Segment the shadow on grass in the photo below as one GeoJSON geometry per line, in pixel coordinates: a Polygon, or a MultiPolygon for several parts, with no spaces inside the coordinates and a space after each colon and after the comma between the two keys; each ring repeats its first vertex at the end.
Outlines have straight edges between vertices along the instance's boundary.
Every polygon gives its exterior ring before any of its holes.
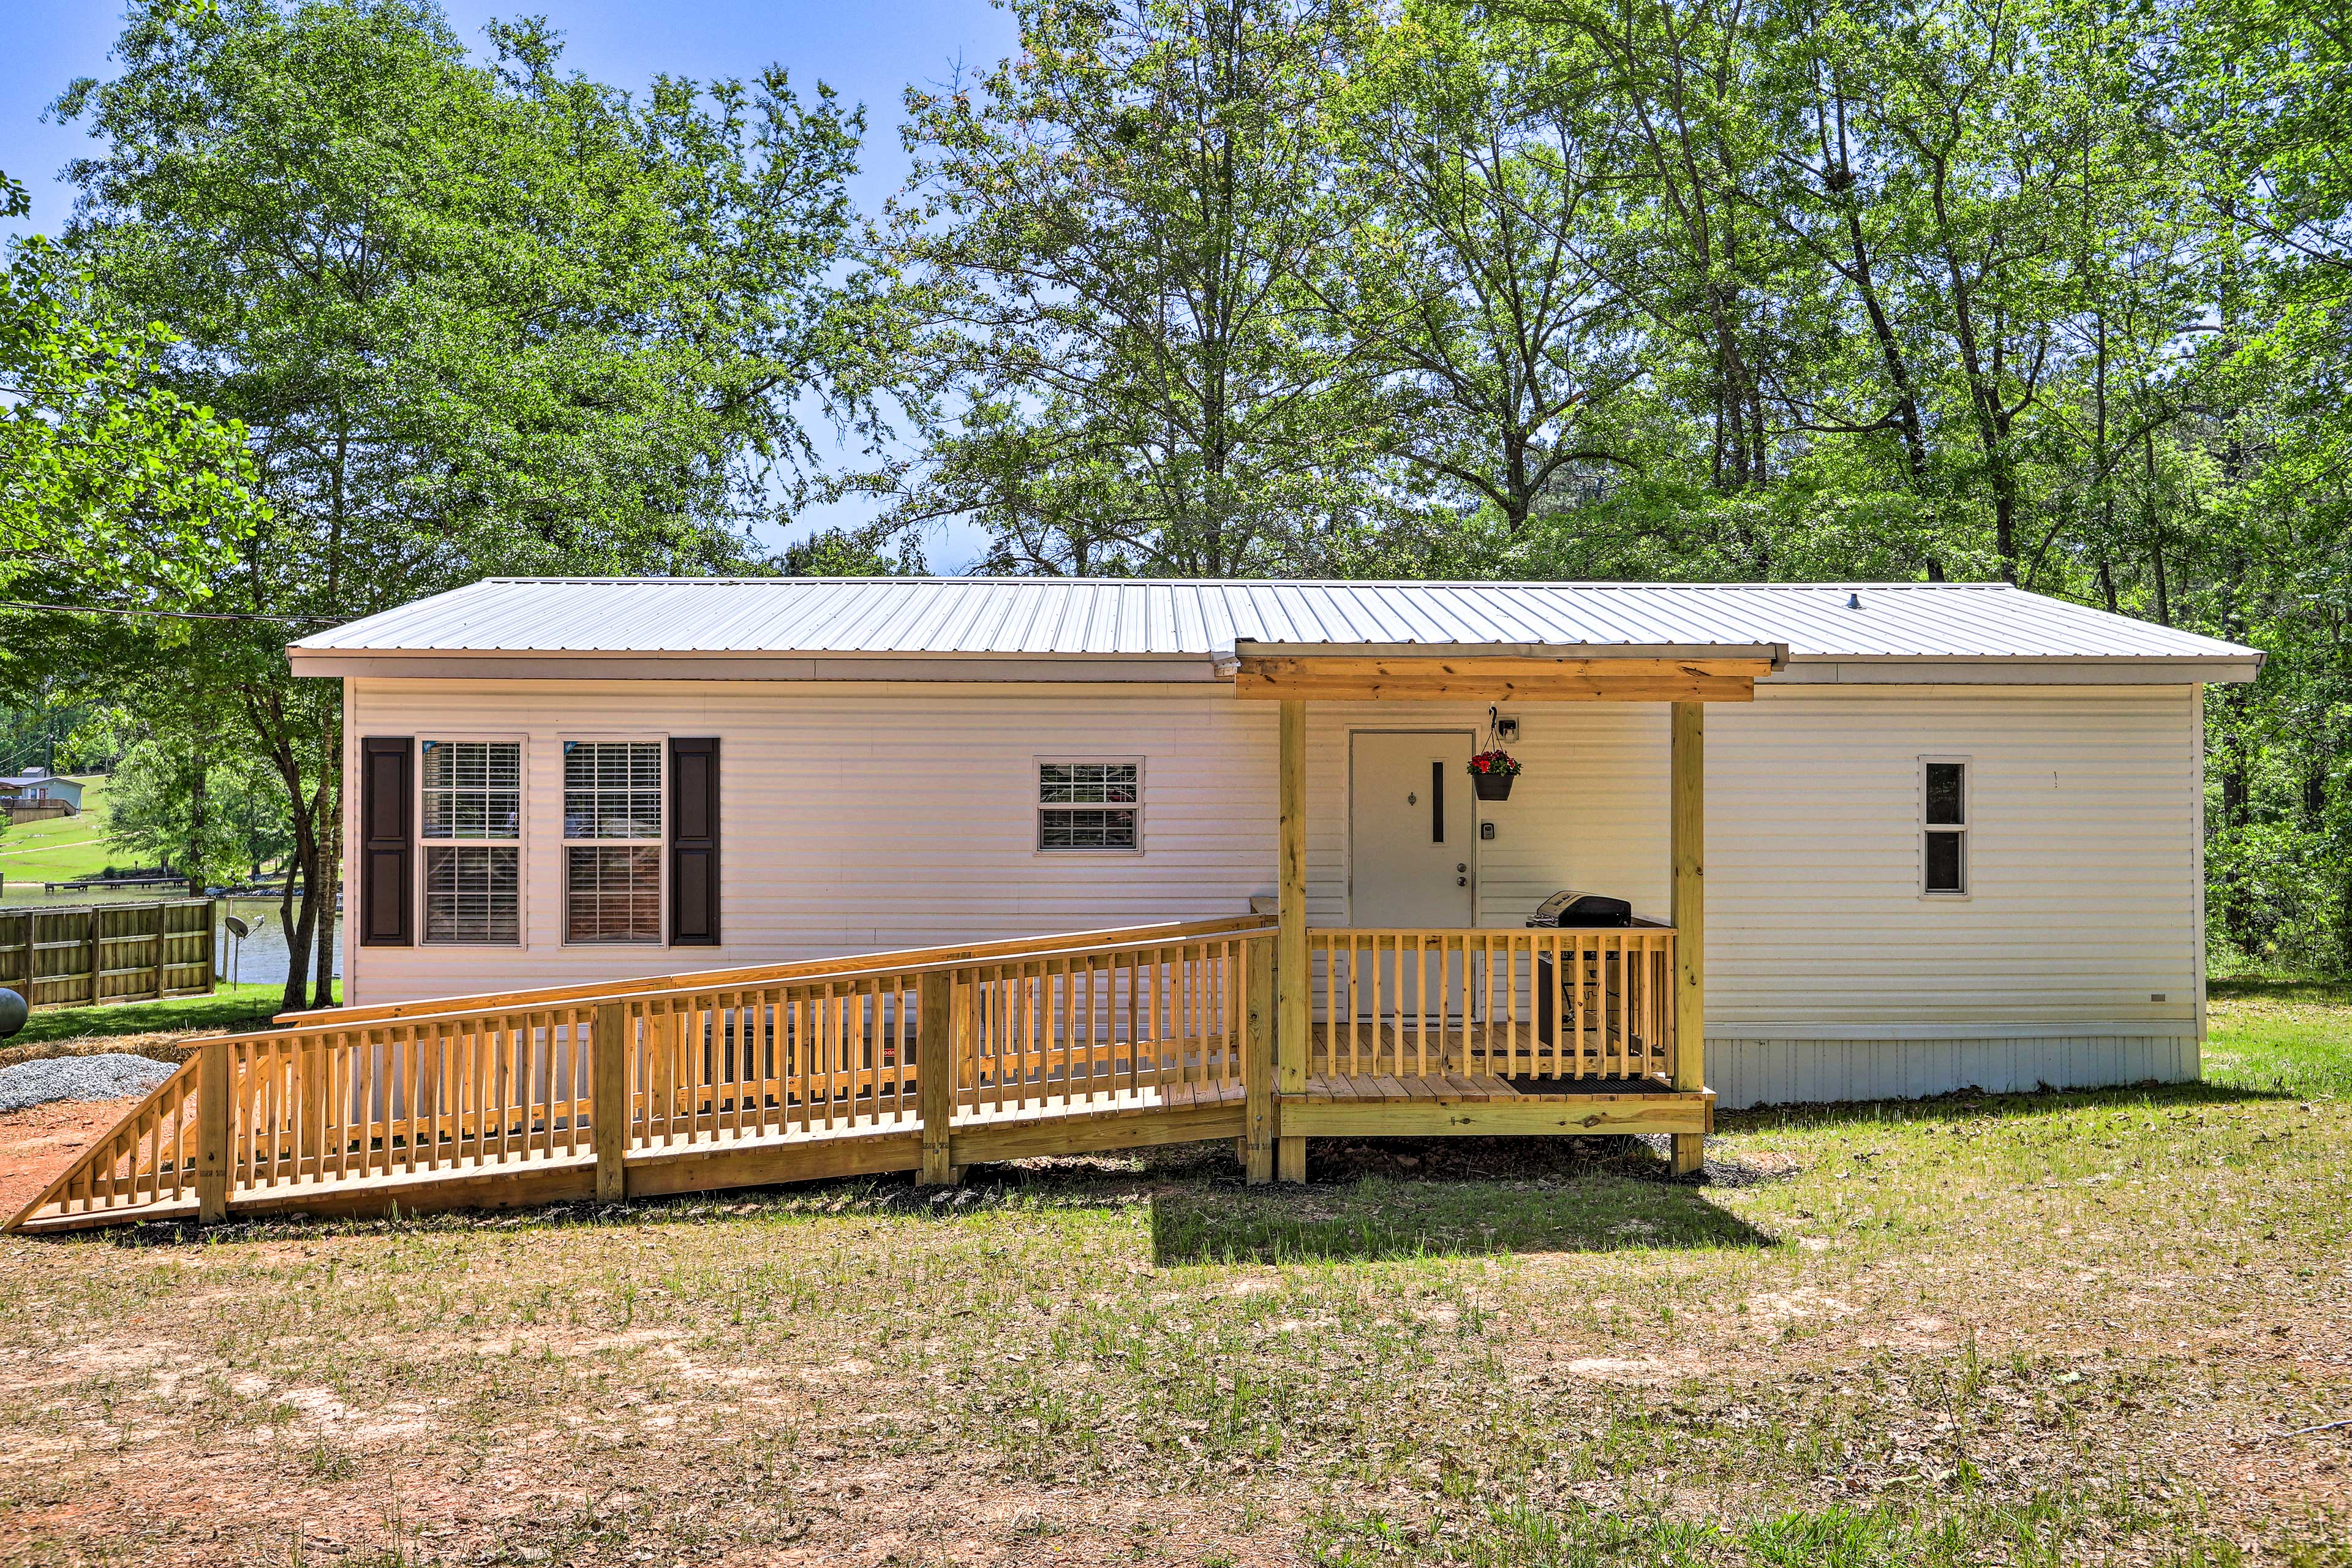
{"type": "Polygon", "coordinates": [[[1945,1123],[1963,1120],[2029,1118],[2116,1107],[2180,1109],[2294,1100],[2304,1097],[2292,1088],[2205,1082],[2168,1083],[2150,1080],[2137,1084],[2094,1089],[2043,1089],[2033,1092],[1998,1093],[1964,1089],[1926,1099],[1831,1103],[1795,1103],[1717,1111],[1717,1131],[1734,1133],[1770,1129],[1945,1123]]]}
{"type": "Polygon", "coordinates": [[[2352,978],[2296,978],[2232,977],[2210,979],[2208,984],[2208,998],[2212,1001],[2243,1001],[2264,1000],[2333,1006],[2352,1005],[2352,978]]]}
{"type": "Polygon", "coordinates": [[[1777,1246],[1772,1238],[1710,1202],[1705,1189],[1623,1174],[1597,1173],[1560,1184],[1366,1178],[1349,1185],[1295,1188],[1180,1188],[1160,1190],[1152,1198],[1151,1226],[1155,1266],[1402,1260],[1515,1253],[1595,1252],[1654,1247],[1709,1248],[1777,1246]]]}

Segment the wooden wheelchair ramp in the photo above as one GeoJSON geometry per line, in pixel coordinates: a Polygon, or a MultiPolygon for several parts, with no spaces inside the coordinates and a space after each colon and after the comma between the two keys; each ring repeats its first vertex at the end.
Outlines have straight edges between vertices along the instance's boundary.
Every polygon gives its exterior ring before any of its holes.
{"type": "MultiPolygon", "coordinates": [[[[945,1182],[971,1163],[1212,1139],[1273,1139],[1280,1110],[1274,1059],[1273,923],[1251,917],[301,1015],[260,1032],[213,1040],[79,1157],[5,1227],[31,1233],[136,1221],[391,1213],[650,1195],[899,1171],[945,1182]]],[[[1574,1095],[1523,1094],[1503,1078],[1456,1070],[1350,1077],[1339,1071],[1327,1036],[1318,1071],[1282,1100],[1298,1124],[1284,1132],[1688,1131],[1709,1108],[1649,1077],[1581,1083],[1574,1095]]]]}

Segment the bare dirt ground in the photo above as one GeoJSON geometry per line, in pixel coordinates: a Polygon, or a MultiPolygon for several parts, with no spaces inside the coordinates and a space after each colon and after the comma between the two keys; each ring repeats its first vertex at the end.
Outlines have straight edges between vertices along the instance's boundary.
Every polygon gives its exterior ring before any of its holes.
{"type": "MultiPolygon", "coordinates": [[[[2250,1009],[2217,1036],[2209,1086],[1730,1117],[1706,1184],[1667,1183],[1646,1151],[1560,1142],[1315,1145],[1315,1186],[1253,1193],[1221,1148],[987,1169],[954,1194],[873,1181],[596,1211],[0,1241],[0,1562],[14,1563],[1481,1563],[1486,1564],[2352,1563],[2352,1112],[2338,1006],[2250,1009]]],[[[19,1148],[50,1131],[0,1117],[0,1143],[19,1148]]]]}
{"type": "Polygon", "coordinates": [[[117,1122],[138,1100],[136,1097],[121,1100],[58,1102],[16,1111],[0,1112],[0,1217],[15,1214],[62,1170],[72,1156],[117,1122]]]}

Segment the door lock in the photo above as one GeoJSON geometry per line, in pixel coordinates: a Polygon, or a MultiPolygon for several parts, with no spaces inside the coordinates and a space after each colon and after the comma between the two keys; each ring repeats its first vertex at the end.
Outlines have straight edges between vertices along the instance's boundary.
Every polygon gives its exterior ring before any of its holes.
{"type": "Polygon", "coordinates": [[[1466,887],[1467,883],[1466,875],[1466,863],[1457,863],[1456,868],[1457,874],[1457,887],[1466,887]]]}

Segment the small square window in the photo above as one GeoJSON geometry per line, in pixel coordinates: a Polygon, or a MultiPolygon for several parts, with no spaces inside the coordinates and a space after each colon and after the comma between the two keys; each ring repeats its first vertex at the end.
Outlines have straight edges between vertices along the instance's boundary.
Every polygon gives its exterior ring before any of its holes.
{"type": "Polygon", "coordinates": [[[429,741],[423,742],[424,838],[432,839],[510,840],[519,837],[520,809],[520,743],[429,741]]]}
{"type": "Polygon", "coordinates": [[[458,945],[517,945],[520,942],[520,856],[518,848],[479,845],[427,845],[425,849],[425,938],[427,942],[458,945]]]}
{"type": "Polygon", "coordinates": [[[1139,763],[1041,763],[1038,766],[1037,848],[1045,851],[1138,851],[1141,812],[1139,763]]]}

